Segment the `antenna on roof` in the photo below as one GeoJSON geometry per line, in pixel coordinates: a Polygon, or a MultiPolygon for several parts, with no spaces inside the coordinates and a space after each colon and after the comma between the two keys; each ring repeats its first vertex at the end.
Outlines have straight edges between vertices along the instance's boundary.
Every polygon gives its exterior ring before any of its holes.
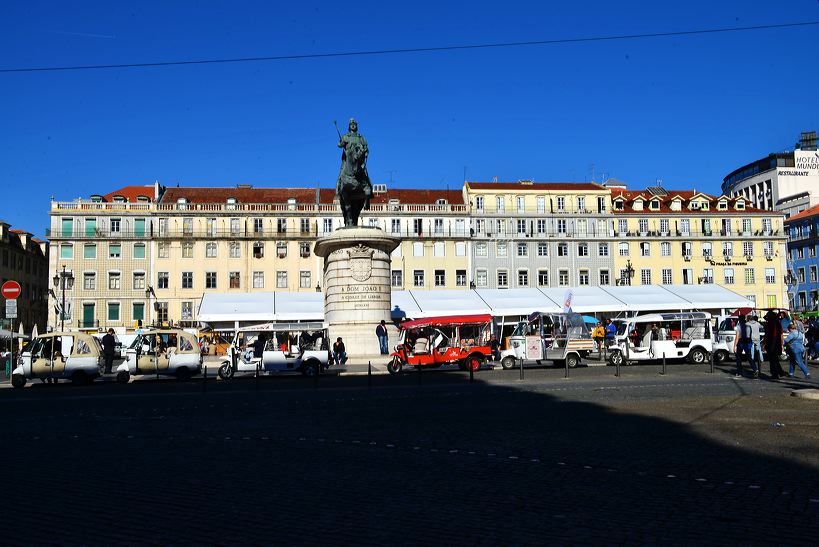
{"type": "Polygon", "coordinates": [[[495,183],[499,182],[498,181],[498,177],[497,176],[493,176],[492,178],[492,182],[495,183]]]}

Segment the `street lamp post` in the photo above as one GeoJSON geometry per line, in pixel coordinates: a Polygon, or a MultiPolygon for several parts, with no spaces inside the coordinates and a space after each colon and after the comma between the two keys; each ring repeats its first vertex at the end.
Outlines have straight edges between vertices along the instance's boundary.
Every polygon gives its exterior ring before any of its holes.
{"type": "Polygon", "coordinates": [[[621,276],[619,280],[619,285],[626,285],[631,286],[631,280],[634,275],[635,271],[629,259],[627,262],[627,267],[621,271],[621,276]]]}
{"type": "Polygon", "coordinates": [[[71,272],[66,272],[66,266],[62,265],[62,271],[56,271],[53,281],[55,288],[59,287],[62,292],[61,296],[60,319],[60,332],[64,331],[65,312],[66,300],[65,293],[67,280],[73,280],[73,276],[71,272]]]}

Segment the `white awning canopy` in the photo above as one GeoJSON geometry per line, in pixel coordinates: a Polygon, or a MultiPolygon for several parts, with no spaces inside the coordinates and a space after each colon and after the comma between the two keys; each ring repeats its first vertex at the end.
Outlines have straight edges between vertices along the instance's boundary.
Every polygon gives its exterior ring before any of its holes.
{"type": "Polygon", "coordinates": [[[680,297],[664,286],[654,285],[641,285],[637,286],[610,286],[603,288],[606,292],[621,302],[622,309],[634,312],[659,311],[674,311],[695,309],[694,303],[680,297]]]}
{"type": "Polygon", "coordinates": [[[483,313],[491,313],[498,316],[513,316],[527,315],[533,311],[548,312],[562,312],[562,307],[552,298],[539,289],[535,288],[520,288],[518,289],[479,289],[475,290],[487,307],[483,313]]]}
{"type": "Polygon", "coordinates": [[[662,286],[679,297],[689,301],[692,305],[692,309],[704,310],[727,309],[732,309],[744,307],[755,307],[755,304],[749,299],[740,295],[735,292],[716,284],[705,284],[701,285],[672,285],[662,286]]]}

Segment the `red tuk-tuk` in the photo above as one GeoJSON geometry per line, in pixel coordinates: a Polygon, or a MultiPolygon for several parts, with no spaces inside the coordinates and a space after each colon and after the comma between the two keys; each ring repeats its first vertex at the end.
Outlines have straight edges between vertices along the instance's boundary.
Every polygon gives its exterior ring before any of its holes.
{"type": "Polygon", "coordinates": [[[468,315],[432,317],[407,321],[399,325],[401,331],[398,345],[387,366],[388,370],[391,374],[399,373],[404,366],[437,368],[445,364],[457,364],[461,370],[478,370],[492,354],[489,344],[492,328],[492,316],[487,314],[480,315],[468,315]]]}

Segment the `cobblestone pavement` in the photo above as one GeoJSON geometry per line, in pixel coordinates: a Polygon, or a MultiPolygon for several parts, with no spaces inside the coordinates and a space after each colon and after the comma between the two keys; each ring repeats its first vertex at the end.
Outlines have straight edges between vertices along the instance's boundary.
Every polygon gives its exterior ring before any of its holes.
{"type": "Polygon", "coordinates": [[[465,373],[429,373],[373,378],[370,390],[367,377],[285,378],[208,383],[164,381],[79,387],[35,385],[23,390],[0,389],[0,411],[6,420],[0,436],[9,465],[1,481],[5,521],[0,537],[2,544],[87,543],[487,544],[598,543],[643,544],[812,543],[819,534],[819,403],[790,396],[790,390],[807,384],[731,379],[725,370],[710,374],[686,365],[660,377],[657,368],[629,367],[616,379],[610,367],[572,371],[572,379],[564,381],[560,370],[526,370],[526,380],[518,381],[518,371],[481,371],[470,384],[465,373]]]}

